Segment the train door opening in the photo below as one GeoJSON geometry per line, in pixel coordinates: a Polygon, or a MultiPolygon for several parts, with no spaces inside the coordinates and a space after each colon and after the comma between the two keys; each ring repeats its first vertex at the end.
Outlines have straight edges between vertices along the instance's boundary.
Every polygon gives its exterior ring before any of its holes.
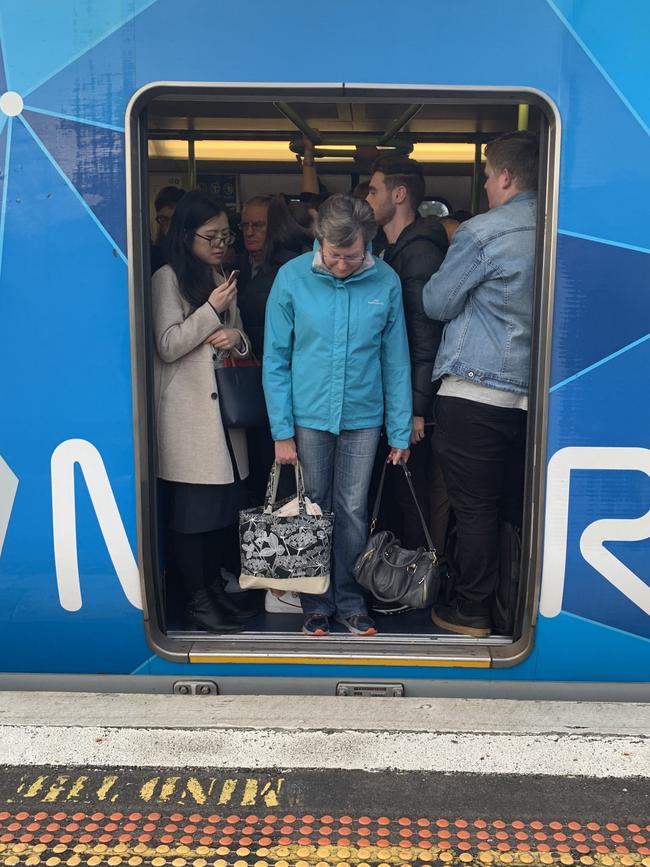
{"type": "Polygon", "coordinates": [[[137,471],[139,476],[139,559],[144,577],[148,639],[156,652],[173,660],[251,657],[267,658],[281,651],[283,657],[332,656],[433,660],[457,659],[472,664],[509,665],[525,657],[533,642],[540,574],[547,389],[553,286],[554,241],[559,125],[553,105],[541,94],[524,89],[442,90],[421,87],[316,86],[274,87],[155,85],[136,93],[128,110],[130,262],[137,471]],[[242,205],[252,199],[282,194],[289,200],[311,201],[333,192],[351,192],[368,180],[372,163],[379,154],[407,154],[423,166],[426,190],[420,214],[462,219],[486,211],[483,146],[498,135],[519,128],[536,132],[540,140],[539,204],[533,337],[528,422],[524,520],[514,568],[519,572],[519,588],[511,631],[486,638],[460,637],[434,627],[428,610],[375,616],[380,631],[370,647],[342,630],[316,642],[300,635],[301,619],[295,598],[267,599],[260,614],[246,623],[243,633],[221,636],[187,630],[183,620],[184,600],[166,542],[165,493],[156,478],[151,281],[153,250],[163,234],[165,213],[156,215],[155,198],[167,188],[202,189],[226,202],[238,256],[250,255],[240,231],[242,205]],[[306,173],[304,151],[311,141],[316,171],[306,173]]]}

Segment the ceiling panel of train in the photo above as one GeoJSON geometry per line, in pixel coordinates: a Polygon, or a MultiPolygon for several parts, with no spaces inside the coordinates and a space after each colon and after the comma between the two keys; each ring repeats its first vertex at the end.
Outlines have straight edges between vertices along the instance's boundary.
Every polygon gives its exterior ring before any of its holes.
{"type": "MultiPolygon", "coordinates": [[[[158,96],[148,106],[149,157],[153,159],[192,159],[231,163],[295,164],[295,156],[304,154],[304,136],[316,145],[315,156],[322,168],[348,161],[363,171],[379,153],[409,154],[423,163],[470,166],[480,160],[480,146],[499,134],[517,128],[519,105],[472,101],[425,103],[375,98],[363,100],[316,97],[308,101],[303,97],[288,102],[232,97],[221,98],[212,93],[181,93],[158,96]],[[188,152],[188,142],[193,142],[193,156],[188,152]]],[[[533,123],[536,109],[530,108],[533,123]]]]}
{"type": "Polygon", "coordinates": [[[382,133],[388,130],[402,118],[409,118],[395,131],[416,137],[420,134],[460,134],[484,133],[492,135],[512,129],[517,123],[517,105],[469,104],[424,104],[397,102],[292,102],[288,103],[219,101],[212,96],[201,94],[185,98],[174,95],[153,100],[148,109],[150,130],[207,131],[218,131],[225,134],[230,131],[296,133],[296,126],[283,109],[287,105],[292,114],[300,118],[310,127],[321,132],[357,132],[382,133]]]}

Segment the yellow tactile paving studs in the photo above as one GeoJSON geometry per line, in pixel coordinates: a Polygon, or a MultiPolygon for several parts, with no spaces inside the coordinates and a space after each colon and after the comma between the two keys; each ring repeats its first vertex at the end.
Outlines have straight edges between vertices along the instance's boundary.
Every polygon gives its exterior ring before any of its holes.
{"type": "Polygon", "coordinates": [[[369,867],[405,864],[416,865],[601,865],[605,867],[650,867],[650,825],[585,822],[470,820],[449,818],[291,815],[276,813],[223,813],[97,812],[26,810],[0,813],[0,865],[45,865],[49,867],[88,865],[175,867],[274,867],[369,867]]]}

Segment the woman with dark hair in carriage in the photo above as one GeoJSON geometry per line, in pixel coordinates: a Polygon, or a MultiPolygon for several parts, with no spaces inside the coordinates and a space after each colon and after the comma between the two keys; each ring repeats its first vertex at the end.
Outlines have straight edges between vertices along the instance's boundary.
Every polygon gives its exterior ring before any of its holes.
{"type": "Polygon", "coordinates": [[[221,263],[233,239],[224,205],[200,192],[190,192],[177,204],[166,239],[167,265],[155,273],[152,283],[152,304],[155,347],[154,364],[158,478],[166,480],[169,491],[169,528],[171,547],[188,599],[189,626],[213,632],[233,632],[240,629],[241,610],[224,591],[221,570],[228,534],[238,519],[238,511],[246,505],[246,490],[243,481],[249,473],[245,431],[226,428],[222,421],[214,373],[228,355],[245,358],[250,350],[237,305],[236,273],[227,279],[221,263]]]}

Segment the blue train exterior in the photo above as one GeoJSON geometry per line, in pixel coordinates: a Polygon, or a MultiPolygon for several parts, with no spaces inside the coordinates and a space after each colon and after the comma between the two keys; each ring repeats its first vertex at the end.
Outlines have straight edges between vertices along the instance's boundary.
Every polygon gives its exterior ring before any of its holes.
{"type": "Polygon", "coordinates": [[[650,93],[646,38],[650,30],[650,8],[641,0],[629,0],[614,12],[605,0],[501,0],[494,4],[465,0],[443,5],[415,0],[404,10],[384,0],[317,6],[284,2],[215,3],[210,0],[59,0],[55,3],[2,0],[0,83],[0,267],[0,669],[6,673],[156,675],[171,677],[258,678],[258,687],[274,692],[279,678],[371,679],[645,683],[650,681],[650,342],[650,93]],[[153,82],[369,82],[373,84],[532,89],[557,110],[560,147],[552,321],[541,325],[551,344],[546,431],[546,498],[535,505],[543,516],[543,573],[534,643],[519,663],[503,668],[402,664],[368,660],[255,659],[179,664],[155,655],[145,638],[138,568],[135,450],[127,252],[125,112],[134,92],[153,82]]]}

